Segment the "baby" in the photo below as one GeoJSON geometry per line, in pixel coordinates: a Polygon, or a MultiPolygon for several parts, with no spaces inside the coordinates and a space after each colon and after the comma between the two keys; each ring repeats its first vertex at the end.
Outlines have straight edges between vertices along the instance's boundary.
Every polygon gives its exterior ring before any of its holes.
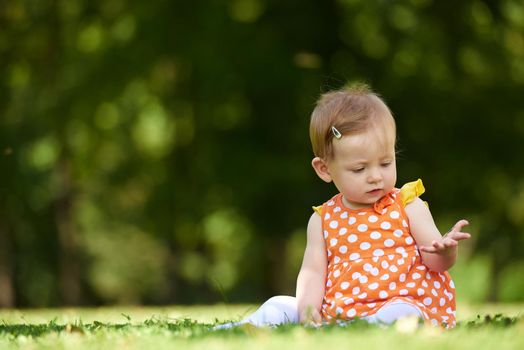
{"type": "Polygon", "coordinates": [[[272,297],[254,313],[240,322],[228,324],[221,328],[247,323],[259,326],[296,322],[319,324],[329,322],[350,321],[357,317],[368,321],[389,324],[403,317],[414,315],[433,325],[447,327],[455,326],[455,294],[454,285],[447,271],[456,262],[458,242],[470,238],[470,234],[460,231],[469,223],[465,220],[458,221],[449,232],[442,236],[436,226],[426,203],[418,197],[425,191],[421,179],[396,188],[396,128],[395,121],[389,109],[380,97],[364,85],[357,85],[326,93],[319,100],[311,116],[310,136],[314,154],[312,165],[317,175],[326,182],[333,182],[339,193],[314,210],[307,227],[307,244],[297,282],[296,298],[288,296],[272,297]]]}

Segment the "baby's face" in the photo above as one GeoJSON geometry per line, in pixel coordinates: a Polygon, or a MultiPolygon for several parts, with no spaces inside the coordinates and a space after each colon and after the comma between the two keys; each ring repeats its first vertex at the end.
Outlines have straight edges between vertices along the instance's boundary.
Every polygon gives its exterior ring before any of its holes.
{"type": "Polygon", "coordinates": [[[381,133],[371,128],[360,134],[344,136],[340,139],[333,141],[334,157],[327,162],[330,175],[336,187],[343,195],[344,204],[350,208],[356,209],[370,206],[393,189],[396,182],[395,144],[394,137],[386,137],[381,133]]]}

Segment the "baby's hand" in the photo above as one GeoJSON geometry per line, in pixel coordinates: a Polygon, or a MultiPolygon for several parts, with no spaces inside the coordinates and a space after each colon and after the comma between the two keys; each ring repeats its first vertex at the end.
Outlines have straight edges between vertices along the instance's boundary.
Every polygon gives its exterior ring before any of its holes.
{"type": "Polygon", "coordinates": [[[461,232],[462,227],[467,225],[470,223],[466,220],[459,220],[453,227],[450,231],[445,234],[440,240],[433,240],[430,247],[421,246],[419,249],[424,252],[429,253],[444,255],[451,249],[458,246],[458,241],[468,239],[472,236],[470,234],[465,232],[461,232]]]}

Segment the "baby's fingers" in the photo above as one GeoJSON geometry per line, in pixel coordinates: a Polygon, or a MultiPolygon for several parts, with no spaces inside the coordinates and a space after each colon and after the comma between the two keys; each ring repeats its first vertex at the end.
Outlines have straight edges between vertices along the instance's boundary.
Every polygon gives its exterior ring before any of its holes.
{"type": "Polygon", "coordinates": [[[431,246],[423,246],[419,247],[420,250],[427,253],[431,253],[433,254],[438,253],[446,249],[445,245],[443,243],[436,241],[432,241],[431,246]]]}
{"type": "Polygon", "coordinates": [[[432,254],[437,253],[437,251],[434,247],[430,246],[428,247],[424,246],[420,246],[419,249],[421,251],[426,253],[430,253],[432,254]]]}
{"type": "Polygon", "coordinates": [[[450,232],[444,236],[446,240],[447,238],[457,241],[468,239],[472,236],[470,234],[465,232],[460,232],[452,231],[450,232]]]}
{"type": "Polygon", "coordinates": [[[451,232],[460,232],[464,226],[469,225],[469,222],[467,220],[463,219],[461,219],[454,225],[450,231],[451,232]]]}
{"type": "Polygon", "coordinates": [[[453,239],[456,241],[465,240],[471,238],[471,234],[463,232],[457,232],[453,235],[453,239]]]}

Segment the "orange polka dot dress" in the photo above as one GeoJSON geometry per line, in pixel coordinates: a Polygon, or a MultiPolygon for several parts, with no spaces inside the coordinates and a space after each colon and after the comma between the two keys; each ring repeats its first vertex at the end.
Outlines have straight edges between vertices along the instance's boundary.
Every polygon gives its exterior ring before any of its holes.
{"type": "Polygon", "coordinates": [[[395,189],[375,203],[373,207],[355,210],[347,208],[343,203],[341,194],[336,195],[320,207],[314,208],[322,216],[322,228],[327,249],[328,265],[325,293],[322,305],[322,316],[326,321],[343,320],[350,320],[356,317],[364,317],[372,315],[387,304],[400,301],[412,304],[419,309],[427,322],[445,327],[455,327],[455,292],[453,282],[447,272],[441,273],[431,271],[423,264],[416,244],[410,233],[408,219],[404,209],[406,205],[425,191],[421,180],[406,184],[400,189],[395,189]]]}

